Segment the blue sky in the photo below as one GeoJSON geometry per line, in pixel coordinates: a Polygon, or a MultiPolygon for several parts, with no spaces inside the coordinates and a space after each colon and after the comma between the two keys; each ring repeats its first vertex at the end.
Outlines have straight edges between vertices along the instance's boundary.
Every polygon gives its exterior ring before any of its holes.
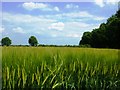
{"type": "Polygon", "coordinates": [[[115,14],[118,8],[117,3],[113,2],[99,2],[99,0],[95,0],[94,2],[2,2],[2,12],[1,11],[0,13],[2,13],[2,25],[0,27],[0,33],[2,33],[2,37],[6,37],[7,36],[11,38],[12,42],[12,44],[18,44],[16,45],[23,44],[28,44],[28,38],[33,35],[37,38],[39,43],[42,44],[47,44],[66,45],[78,45],[79,42],[84,32],[88,31],[92,31],[93,29],[98,28],[101,23],[106,22],[107,18],[108,18],[114,14],[115,14]]]}

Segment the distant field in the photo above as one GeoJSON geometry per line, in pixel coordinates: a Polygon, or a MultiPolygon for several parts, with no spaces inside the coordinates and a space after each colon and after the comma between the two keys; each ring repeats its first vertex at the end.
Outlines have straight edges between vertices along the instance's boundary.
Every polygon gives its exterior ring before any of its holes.
{"type": "Polygon", "coordinates": [[[3,47],[2,50],[2,89],[13,88],[17,90],[21,88],[49,88],[66,89],[94,89],[92,90],[100,89],[98,90],[107,89],[113,90],[117,89],[120,89],[120,61],[118,58],[118,51],[120,50],[110,49],[103,49],[83,48],[78,48],[58,47],[3,47]]]}

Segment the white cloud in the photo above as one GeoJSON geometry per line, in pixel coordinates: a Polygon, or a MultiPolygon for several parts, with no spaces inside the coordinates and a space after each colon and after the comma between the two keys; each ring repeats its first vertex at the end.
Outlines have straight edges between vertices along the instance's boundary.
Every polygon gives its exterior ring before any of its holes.
{"type": "Polygon", "coordinates": [[[5,28],[1,27],[0,28],[0,32],[1,34],[4,30],[5,32],[5,28]]]}
{"type": "Polygon", "coordinates": [[[65,30],[69,30],[67,31],[68,33],[70,29],[71,30],[73,34],[74,32],[75,30],[79,35],[80,32],[91,31],[93,30],[91,29],[98,28],[99,25],[97,24],[90,24],[82,22],[68,22],[64,23],[65,25],[65,30]]]}
{"type": "Polygon", "coordinates": [[[52,29],[59,30],[60,31],[64,29],[64,23],[60,22],[56,22],[58,23],[52,23],[51,26],[48,27],[48,29],[52,29]]]}
{"type": "Polygon", "coordinates": [[[90,12],[84,11],[80,11],[78,12],[74,12],[64,13],[52,15],[47,15],[44,17],[49,18],[50,18],[58,20],[59,18],[59,20],[70,21],[68,22],[73,21],[74,22],[75,21],[79,21],[80,22],[92,20],[93,22],[93,20],[96,21],[102,21],[107,19],[108,17],[99,16],[88,13],[90,12]]]}
{"type": "Polygon", "coordinates": [[[102,17],[98,17],[98,16],[94,18],[95,20],[99,21],[107,19],[108,18],[102,17]]]}
{"type": "Polygon", "coordinates": [[[3,12],[3,16],[2,20],[4,23],[4,21],[8,23],[4,25],[7,27],[9,27],[9,29],[13,30],[13,27],[15,31],[21,33],[19,32],[24,33],[24,32],[27,33],[32,33],[41,34],[39,35],[43,34],[48,33],[49,29],[48,31],[48,28],[51,24],[56,22],[56,20],[54,19],[49,19],[43,16],[36,16],[21,14],[12,14],[3,12]],[[24,27],[24,29],[22,28],[17,28],[19,27],[24,27]],[[26,30],[23,32],[21,31],[26,30]],[[14,28],[15,26],[16,28],[14,28]]]}
{"type": "Polygon", "coordinates": [[[91,17],[93,16],[86,11],[79,11],[81,12],[76,12],[68,13],[64,13],[63,16],[70,17],[91,17]]]}
{"type": "Polygon", "coordinates": [[[80,37],[80,35],[75,33],[70,34],[66,35],[66,37],[76,38],[80,37]]]}
{"type": "Polygon", "coordinates": [[[26,9],[31,10],[36,9],[47,8],[49,6],[46,4],[40,3],[36,3],[30,2],[28,3],[23,3],[23,7],[26,9]]]}
{"type": "Polygon", "coordinates": [[[24,8],[27,10],[31,10],[38,9],[44,11],[59,11],[59,8],[55,6],[55,7],[52,6],[48,4],[42,3],[28,2],[27,3],[23,3],[22,7],[23,5],[23,9],[24,8]]]}
{"type": "Polygon", "coordinates": [[[118,0],[107,0],[106,3],[106,4],[110,4],[114,5],[118,3],[118,0]]]}
{"type": "Polygon", "coordinates": [[[66,13],[62,14],[63,17],[78,18],[89,18],[90,19],[99,21],[107,19],[105,18],[107,17],[102,17],[93,15],[91,14],[86,11],[82,11],[78,12],[66,13]]]}
{"type": "Polygon", "coordinates": [[[103,0],[95,0],[95,4],[101,7],[104,7],[104,3],[103,0]]]}
{"type": "Polygon", "coordinates": [[[97,24],[89,24],[81,22],[64,22],[64,28],[61,32],[57,32],[60,30],[52,30],[54,29],[50,30],[49,34],[53,37],[58,37],[71,38],[77,38],[78,39],[82,37],[83,32],[90,31],[91,31],[95,28],[98,28],[100,26],[97,24]]]}
{"type": "Polygon", "coordinates": [[[69,26],[72,26],[81,28],[85,28],[89,26],[89,24],[81,22],[67,22],[65,23],[69,26]]]}
{"type": "MultiPolygon", "coordinates": [[[[87,16],[89,20],[90,18],[90,20],[96,17],[98,17],[93,15],[92,15],[85,11],[83,12],[78,12],[78,15],[77,12],[60,14],[45,16],[47,15],[36,16],[21,14],[12,14],[3,12],[3,20],[4,21],[8,23],[5,25],[7,28],[7,25],[12,25],[12,29],[11,27],[10,29],[17,33],[25,33],[29,34],[30,33],[35,34],[39,34],[40,36],[57,37],[67,37],[65,38],[69,37],[74,38],[72,37],[79,38],[81,37],[83,32],[88,31],[93,31],[91,30],[99,26],[97,25],[99,24],[96,24],[92,23],[92,20],[90,24],[84,22],[83,18],[85,17],[86,18],[87,16]],[[79,21],[75,21],[76,18],[80,18],[83,20],[79,21]],[[66,20],[65,22],[61,22],[61,20],[66,20]],[[73,19],[73,21],[68,21],[71,19],[73,19]],[[74,14],[76,14],[77,15],[72,15],[74,14]],[[71,15],[69,15],[70,13],[71,15]],[[60,22],[59,20],[60,18],[60,22]]],[[[100,19],[102,18],[98,18],[96,19],[100,19]]]]}
{"type": "Polygon", "coordinates": [[[72,4],[68,4],[64,7],[68,9],[75,8],[79,8],[79,6],[77,5],[72,4]]]}
{"type": "Polygon", "coordinates": [[[109,4],[114,5],[116,5],[117,4],[119,0],[94,0],[95,4],[101,7],[105,7],[104,6],[109,4]]]}
{"type": "Polygon", "coordinates": [[[13,31],[17,33],[21,33],[24,34],[26,32],[20,27],[15,27],[17,28],[13,28],[13,31]]]}
{"type": "Polygon", "coordinates": [[[58,7],[54,7],[55,12],[56,11],[60,11],[58,7]]]}
{"type": "Polygon", "coordinates": [[[2,19],[9,22],[16,24],[23,23],[24,25],[24,23],[28,24],[33,23],[33,24],[38,23],[43,23],[41,24],[47,23],[51,23],[57,21],[53,19],[47,19],[43,16],[34,16],[30,15],[18,14],[17,14],[3,13],[3,18],[2,19]]]}

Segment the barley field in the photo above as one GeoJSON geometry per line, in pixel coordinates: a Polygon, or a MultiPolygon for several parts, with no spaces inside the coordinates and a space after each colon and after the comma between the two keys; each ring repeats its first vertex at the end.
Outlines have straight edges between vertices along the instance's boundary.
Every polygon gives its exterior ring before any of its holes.
{"type": "Polygon", "coordinates": [[[69,90],[86,90],[90,89],[95,90],[103,90],[107,89],[112,90],[120,90],[120,61],[118,57],[118,54],[119,50],[115,49],[99,49],[87,48],[67,47],[2,47],[2,90],[11,89],[11,90],[32,89],[40,90],[44,89],[48,89],[69,90]]]}

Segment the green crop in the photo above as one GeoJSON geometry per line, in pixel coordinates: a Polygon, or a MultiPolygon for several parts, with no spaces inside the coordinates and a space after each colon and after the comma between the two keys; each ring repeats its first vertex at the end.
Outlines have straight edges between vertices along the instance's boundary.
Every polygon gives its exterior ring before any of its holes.
{"type": "Polygon", "coordinates": [[[108,89],[112,90],[116,89],[120,89],[120,61],[118,57],[118,54],[119,50],[111,49],[103,49],[83,48],[78,48],[58,47],[2,47],[2,88],[3,90],[10,89],[19,90],[23,88],[29,89],[30,88],[43,89],[47,88],[52,89],[56,89],[56,88],[61,90],[64,89],[68,89],[66,90],[73,89],[77,90],[79,89],[83,90],[84,89],[103,90],[108,89]]]}

